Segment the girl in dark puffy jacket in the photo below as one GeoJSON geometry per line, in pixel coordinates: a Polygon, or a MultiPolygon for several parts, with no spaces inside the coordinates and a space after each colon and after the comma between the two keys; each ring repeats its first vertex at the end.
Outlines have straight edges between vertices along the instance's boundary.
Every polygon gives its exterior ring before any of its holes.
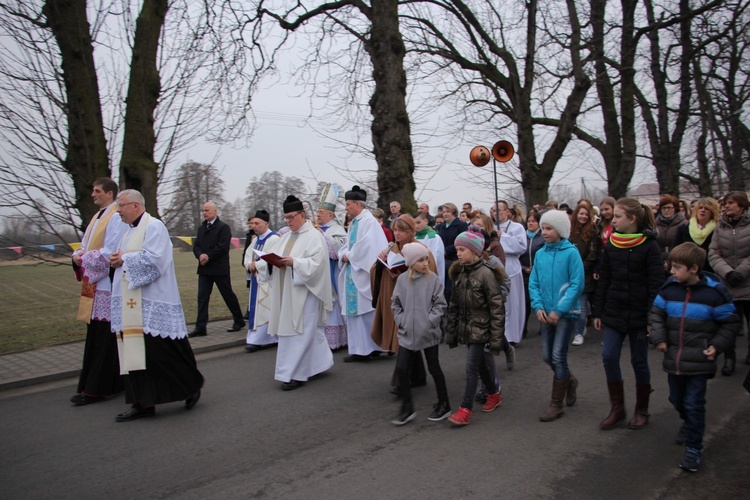
{"type": "Polygon", "coordinates": [[[636,403],[634,415],[627,424],[630,429],[640,429],[648,423],[648,407],[651,390],[648,360],[648,313],[664,280],[664,272],[662,251],[655,238],[655,225],[652,210],[633,198],[622,198],[616,202],[612,223],[614,231],[602,254],[593,312],[595,329],[604,330],[602,355],[611,405],[611,413],[599,424],[602,430],[612,429],[625,419],[623,378],[620,368],[620,356],[625,337],[630,341],[631,361],[636,380],[636,403]]]}
{"type": "Polygon", "coordinates": [[[493,268],[481,258],[484,246],[484,238],[481,233],[477,233],[470,230],[459,235],[455,240],[458,261],[450,267],[449,276],[455,286],[449,307],[446,342],[450,348],[456,347],[459,342],[467,346],[466,373],[466,383],[463,399],[457,412],[450,416],[448,420],[455,425],[466,425],[470,423],[478,376],[482,381],[487,389],[488,397],[481,411],[491,412],[501,404],[500,386],[495,380],[496,369],[493,362],[485,356],[485,349],[489,349],[496,356],[502,351],[503,345],[505,318],[505,307],[501,284],[508,278],[501,267],[493,268]]]}

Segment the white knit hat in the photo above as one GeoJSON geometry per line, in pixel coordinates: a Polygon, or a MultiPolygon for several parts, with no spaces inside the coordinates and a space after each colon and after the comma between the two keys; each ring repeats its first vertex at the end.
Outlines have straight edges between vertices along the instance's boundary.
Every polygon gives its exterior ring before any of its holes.
{"type": "Polygon", "coordinates": [[[552,209],[547,211],[541,216],[540,225],[547,224],[555,229],[561,238],[569,239],[570,233],[570,228],[571,224],[570,219],[566,211],[556,210],[552,209]]]}
{"type": "Polygon", "coordinates": [[[416,242],[406,244],[401,250],[401,253],[404,257],[407,266],[410,267],[422,258],[429,255],[429,250],[423,243],[416,242]]]}

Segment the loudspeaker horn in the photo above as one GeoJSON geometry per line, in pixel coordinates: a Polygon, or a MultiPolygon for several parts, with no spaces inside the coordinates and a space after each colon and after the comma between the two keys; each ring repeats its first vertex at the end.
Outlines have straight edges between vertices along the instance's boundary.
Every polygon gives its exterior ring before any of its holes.
{"type": "Polygon", "coordinates": [[[496,143],[495,144],[492,149],[492,156],[499,162],[504,163],[510,161],[514,155],[514,148],[510,142],[501,140],[496,143]]]}
{"type": "Polygon", "coordinates": [[[478,167],[482,167],[488,164],[491,158],[490,152],[486,147],[482,146],[476,146],[471,150],[470,155],[470,160],[473,165],[478,167]]]}

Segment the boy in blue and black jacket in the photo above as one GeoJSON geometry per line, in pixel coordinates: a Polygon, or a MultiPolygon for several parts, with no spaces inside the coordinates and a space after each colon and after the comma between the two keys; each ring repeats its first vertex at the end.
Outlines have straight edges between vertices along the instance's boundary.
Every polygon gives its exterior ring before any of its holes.
{"type": "Polygon", "coordinates": [[[730,294],[714,274],[700,272],[707,253],[696,244],[690,242],[678,245],[670,252],[671,276],[661,288],[650,312],[651,333],[650,341],[659,351],[664,352],[663,368],[668,374],[669,400],[679,413],[683,423],[676,438],[676,443],[686,445],[680,467],[691,472],[697,471],[701,460],[703,435],[705,430],[705,396],[708,379],[714,377],[717,367],[715,357],[730,346],[741,325],[730,294]]]}

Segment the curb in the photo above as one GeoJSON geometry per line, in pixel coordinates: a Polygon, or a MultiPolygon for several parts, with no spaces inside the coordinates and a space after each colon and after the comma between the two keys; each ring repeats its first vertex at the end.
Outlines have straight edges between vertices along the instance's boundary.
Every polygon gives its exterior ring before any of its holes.
{"type": "MultiPolygon", "coordinates": [[[[79,376],[81,371],[79,367],[78,369],[65,370],[53,373],[48,373],[40,375],[21,378],[0,382],[0,392],[7,390],[45,383],[79,376]]],[[[234,347],[245,346],[245,338],[238,339],[211,345],[197,347],[193,347],[193,351],[195,355],[211,352],[234,347]]]]}

